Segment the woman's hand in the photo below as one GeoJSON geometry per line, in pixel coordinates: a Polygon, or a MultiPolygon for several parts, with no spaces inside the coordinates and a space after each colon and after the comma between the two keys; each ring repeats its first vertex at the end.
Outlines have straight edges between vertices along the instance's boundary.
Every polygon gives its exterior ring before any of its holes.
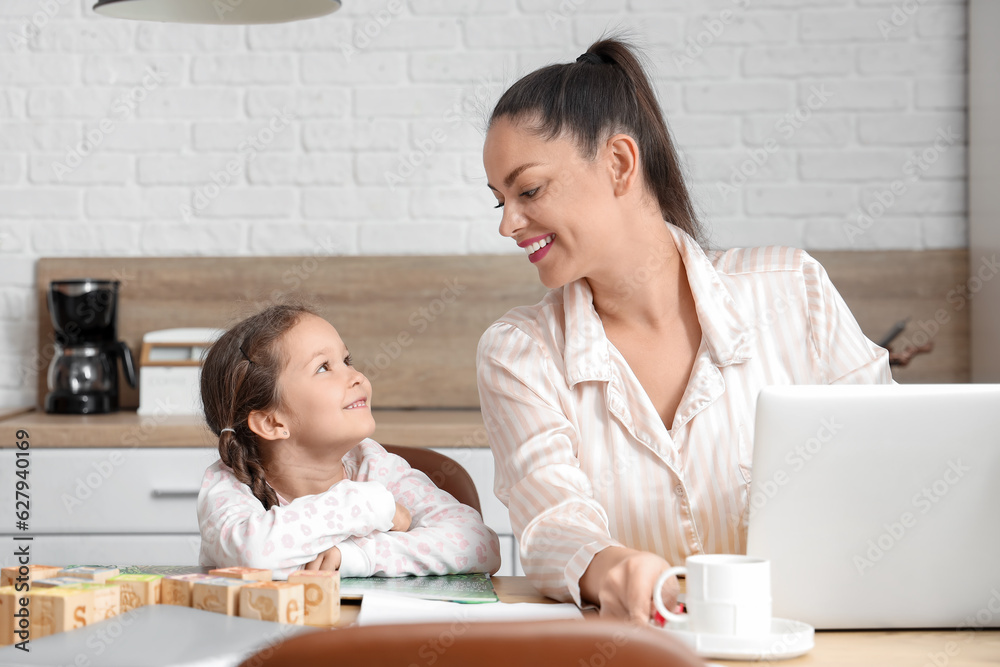
{"type": "MultiPolygon", "coordinates": [[[[652,600],[654,585],[660,574],[669,568],[670,564],[663,558],[654,554],[621,547],[610,547],[596,554],[580,582],[582,598],[600,605],[600,616],[627,620],[645,626],[656,613],[652,600]]],[[[676,577],[670,577],[663,587],[663,601],[667,609],[676,609],[679,586],[676,577]]]]}
{"type": "Polygon", "coordinates": [[[393,519],[392,526],[390,530],[395,531],[408,531],[410,527],[412,519],[411,515],[408,509],[396,502],[396,511],[393,519]]]}
{"type": "Polygon", "coordinates": [[[316,559],[302,566],[304,570],[322,570],[335,571],[339,570],[342,560],[342,556],[339,548],[335,546],[317,555],[316,559]]]}

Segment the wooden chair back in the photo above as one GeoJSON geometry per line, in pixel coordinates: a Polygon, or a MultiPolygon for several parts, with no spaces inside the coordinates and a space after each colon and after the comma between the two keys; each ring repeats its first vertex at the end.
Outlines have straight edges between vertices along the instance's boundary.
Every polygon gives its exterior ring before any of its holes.
{"type": "Polygon", "coordinates": [[[434,623],[359,627],[304,633],[262,650],[242,663],[239,667],[366,667],[377,665],[406,667],[418,661],[438,667],[511,667],[551,667],[559,665],[619,665],[623,667],[697,667],[706,664],[677,639],[662,630],[607,620],[568,620],[564,621],[528,621],[485,623],[434,623]]]}
{"type": "Polygon", "coordinates": [[[411,467],[425,473],[437,487],[455,497],[458,501],[471,507],[482,514],[478,493],[473,479],[461,464],[449,457],[434,450],[418,447],[404,447],[382,444],[386,450],[405,459],[411,467]]]}

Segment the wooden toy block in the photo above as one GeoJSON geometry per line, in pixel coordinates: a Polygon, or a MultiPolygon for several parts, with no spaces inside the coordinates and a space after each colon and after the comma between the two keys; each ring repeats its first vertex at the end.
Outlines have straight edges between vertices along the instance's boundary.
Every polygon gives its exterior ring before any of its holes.
{"type": "Polygon", "coordinates": [[[246,582],[242,580],[220,577],[216,577],[208,579],[194,581],[192,592],[192,607],[237,617],[239,610],[239,590],[246,582]]]}
{"type": "Polygon", "coordinates": [[[97,583],[106,583],[108,579],[119,575],[120,572],[118,568],[113,566],[71,566],[60,570],[57,576],[77,577],[87,579],[97,583]]]}
{"type": "Polygon", "coordinates": [[[41,579],[31,582],[31,589],[42,588],[52,588],[56,587],[87,583],[94,583],[93,580],[76,577],[52,577],[54,578],[41,579]]]}
{"type": "Polygon", "coordinates": [[[230,578],[238,579],[246,581],[272,581],[273,578],[271,570],[245,567],[227,567],[210,570],[209,575],[230,578]]]}
{"type": "Polygon", "coordinates": [[[32,582],[36,580],[56,577],[62,568],[57,566],[35,565],[28,566],[13,566],[0,569],[0,587],[11,586],[15,583],[20,575],[20,567],[27,567],[27,581],[32,582]]]}
{"type": "Polygon", "coordinates": [[[161,583],[161,603],[165,604],[188,607],[192,606],[192,595],[194,583],[199,580],[212,579],[211,575],[201,574],[188,574],[184,575],[171,575],[164,577],[161,583]]]}
{"type": "Polygon", "coordinates": [[[304,623],[311,626],[332,626],[340,619],[340,572],[320,570],[302,570],[290,574],[287,580],[291,583],[299,583],[304,585],[305,616],[304,623]]]}
{"type": "Polygon", "coordinates": [[[94,594],[94,604],[91,616],[91,623],[95,623],[118,615],[121,611],[121,587],[113,584],[99,584],[91,582],[69,585],[67,588],[89,591],[94,594]]]}
{"type": "Polygon", "coordinates": [[[58,633],[86,626],[90,623],[94,606],[94,592],[63,587],[34,590],[28,593],[30,617],[30,636],[32,640],[58,633]]]}
{"type": "Polygon", "coordinates": [[[304,621],[304,586],[300,584],[278,581],[248,583],[240,588],[239,615],[243,617],[288,624],[302,625],[304,621]]]}
{"type": "Polygon", "coordinates": [[[161,582],[164,576],[155,574],[125,574],[115,576],[108,579],[106,583],[119,585],[121,594],[121,613],[143,606],[161,604],[161,582]]]}
{"type": "Polygon", "coordinates": [[[22,640],[14,634],[18,630],[19,620],[23,620],[22,626],[24,630],[28,630],[30,607],[18,617],[14,614],[23,606],[28,606],[27,592],[18,592],[14,586],[0,587],[0,646],[5,646],[22,640]]]}

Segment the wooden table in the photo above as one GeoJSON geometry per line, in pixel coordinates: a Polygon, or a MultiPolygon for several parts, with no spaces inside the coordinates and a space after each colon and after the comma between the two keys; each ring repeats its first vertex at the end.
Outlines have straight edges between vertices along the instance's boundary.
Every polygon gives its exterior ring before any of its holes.
{"type": "MultiPolygon", "coordinates": [[[[804,656],[775,663],[792,667],[803,665],[814,667],[854,665],[877,667],[911,666],[916,667],[981,667],[987,665],[1000,665],[1000,629],[973,631],[933,630],[883,631],[821,631],[816,633],[814,648],[804,656]]],[[[538,593],[525,577],[508,577],[493,577],[495,588],[502,602],[555,603],[538,593]]],[[[359,609],[358,604],[344,604],[339,627],[345,627],[356,620],[359,609]]],[[[713,664],[737,666],[751,664],[746,662],[711,660],[713,664]]],[[[592,612],[587,617],[597,617],[592,612]]]]}

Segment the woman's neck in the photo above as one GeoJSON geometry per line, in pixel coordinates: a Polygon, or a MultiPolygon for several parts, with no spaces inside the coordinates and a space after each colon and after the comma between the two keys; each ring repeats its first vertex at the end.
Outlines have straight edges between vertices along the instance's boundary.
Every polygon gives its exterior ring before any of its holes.
{"type": "Polygon", "coordinates": [[[289,502],[300,497],[322,493],[338,482],[347,477],[342,458],[346,452],[334,451],[326,451],[317,455],[285,441],[277,445],[273,453],[264,463],[267,483],[285,500],[289,502]]]}
{"type": "Polygon", "coordinates": [[[684,265],[672,235],[661,219],[641,226],[645,233],[629,235],[627,243],[618,249],[607,266],[586,278],[593,294],[594,306],[606,327],[626,327],[659,328],[672,321],[682,312],[690,312],[691,296],[684,265]]]}

